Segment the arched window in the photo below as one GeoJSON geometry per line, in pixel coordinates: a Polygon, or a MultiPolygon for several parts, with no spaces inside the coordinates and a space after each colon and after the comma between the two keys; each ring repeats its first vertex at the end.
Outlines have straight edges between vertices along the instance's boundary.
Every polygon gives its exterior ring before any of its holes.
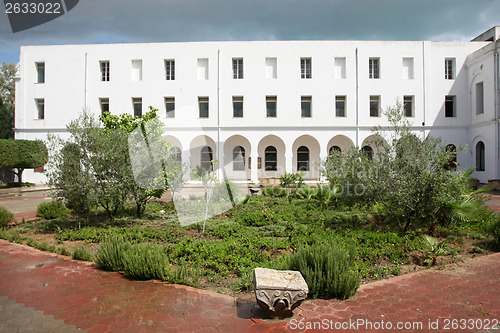
{"type": "Polygon", "coordinates": [[[233,150],[233,171],[244,171],[245,169],[245,150],[244,148],[240,146],[236,146],[233,150]]]}
{"type": "Polygon", "coordinates": [[[340,153],[342,151],[340,147],[338,146],[334,146],[336,145],[332,146],[329,150],[329,155],[333,155],[336,152],[340,153]]]}
{"type": "Polygon", "coordinates": [[[368,158],[371,159],[373,158],[373,150],[370,146],[366,145],[362,147],[361,151],[367,154],[368,158]]]}
{"type": "Polygon", "coordinates": [[[446,146],[445,150],[450,153],[450,157],[446,169],[453,171],[456,171],[457,167],[457,157],[456,146],[452,144],[450,144],[446,146]]]}
{"type": "Polygon", "coordinates": [[[308,148],[304,146],[300,146],[297,150],[297,171],[309,171],[309,150],[308,148]]]}
{"type": "Polygon", "coordinates": [[[206,170],[212,170],[213,166],[212,164],[213,156],[212,148],[208,146],[204,146],[201,150],[201,167],[206,170]]]}
{"type": "Polygon", "coordinates": [[[275,147],[273,146],[268,146],[265,150],[265,170],[270,171],[277,171],[277,151],[275,147]]]}
{"type": "Polygon", "coordinates": [[[485,146],[483,142],[481,141],[479,141],[476,145],[476,171],[485,171],[485,146]]]}
{"type": "Polygon", "coordinates": [[[181,154],[181,149],[178,147],[174,146],[169,149],[169,158],[176,162],[178,162],[180,163],[182,159],[181,154]]]}

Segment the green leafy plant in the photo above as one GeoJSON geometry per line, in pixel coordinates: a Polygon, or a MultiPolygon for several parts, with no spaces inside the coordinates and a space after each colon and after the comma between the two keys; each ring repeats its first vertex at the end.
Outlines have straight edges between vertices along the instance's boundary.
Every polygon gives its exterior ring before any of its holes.
{"type": "Polygon", "coordinates": [[[9,222],[13,220],[14,216],[11,212],[4,207],[2,206],[0,206],[0,228],[6,227],[9,222]]]}
{"type": "Polygon", "coordinates": [[[164,249],[154,244],[138,244],[127,247],[122,255],[124,275],[132,279],[145,280],[154,279],[165,280],[167,271],[169,267],[169,261],[166,253],[164,249]]]}
{"type": "Polygon", "coordinates": [[[444,241],[440,241],[433,237],[426,235],[422,235],[422,245],[421,252],[426,255],[423,262],[430,266],[435,265],[438,257],[449,254],[448,248],[448,244],[444,241]]]}
{"type": "Polygon", "coordinates": [[[354,295],[360,284],[360,278],[358,273],[355,268],[356,248],[352,243],[343,246],[335,242],[309,245],[299,248],[297,252],[285,258],[281,268],[291,270],[297,270],[301,272],[308,285],[310,294],[314,297],[326,296],[330,296],[342,299],[346,299],[354,295]]]}
{"type": "Polygon", "coordinates": [[[111,235],[98,247],[96,255],[96,263],[102,268],[106,270],[115,271],[123,271],[124,268],[123,257],[125,253],[129,248],[131,244],[125,241],[122,236],[111,235]]]}
{"type": "Polygon", "coordinates": [[[58,201],[49,201],[47,202],[43,202],[38,205],[37,208],[36,216],[45,218],[46,219],[54,219],[68,216],[69,210],[62,202],[58,201]]]}
{"type": "Polygon", "coordinates": [[[89,252],[82,246],[81,246],[74,249],[72,255],[72,259],[86,261],[92,262],[94,260],[93,255],[89,252]]]}
{"type": "Polygon", "coordinates": [[[303,174],[301,173],[289,173],[285,172],[281,177],[280,175],[280,186],[284,188],[286,191],[289,202],[291,202],[293,198],[293,196],[297,191],[297,189],[301,188],[304,184],[303,174]]]}

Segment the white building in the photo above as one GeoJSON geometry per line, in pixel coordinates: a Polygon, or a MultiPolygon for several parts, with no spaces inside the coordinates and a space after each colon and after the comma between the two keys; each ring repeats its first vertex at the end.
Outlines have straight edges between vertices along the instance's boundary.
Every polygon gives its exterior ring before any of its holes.
{"type": "MultiPolygon", "coordinates": [[[[319,179],[315,165],[333,149],[345,149],[352,145],[362,147],[370,145],[373,126],[388,124],[379,110],[395,104],[398,99],[406,104],[406,111],[416,133],[443,137],[447,145],[468,145],[469,151],[458,158],[462,168],[475,167],[474,176],[484,183],[492,179],[500,179],[499,140],[499,43],[500,27],[496,26],[470,42],[392,41],[288,41],[220,42],[27,46],[21,47],[19,76],[16,81],[16,139],[46,139],[48,132],[64,134],[66,126],[84,107],[97,114],[109,109],[112,114],[146,112],[149,105],[157,108],[165,124],[165,137],[182,151],[182,158],[193,166],[209,163],[209,159],[218,159],[230,178],[257,182],[263,178],[273,178],[284,172],[305,171],[305,179],[319,179]]],[[[44,181],[43,174],[27,171],[25,177],[29,181],[44,181]]]]}

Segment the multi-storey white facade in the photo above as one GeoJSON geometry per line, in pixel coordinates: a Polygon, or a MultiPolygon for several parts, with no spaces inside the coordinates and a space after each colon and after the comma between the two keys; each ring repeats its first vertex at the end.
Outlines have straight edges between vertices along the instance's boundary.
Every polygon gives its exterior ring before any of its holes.
{"type": "MultiPolygon", "coordinates": [[[[108,109],[113,114],[147,112],[147,106],[158,108],[160,117],[165,122],[165,137],[182,151],[182,160],[194,166],[205,163],[211,158],[219,160],[229,178],[258,182],[261,178],[277,177],[284,172],[305,171],[305,179],[318,179],[319,174],[315,166],[335,146],[343,150],[353,145],[361,147],[372,145],[372,127],[388,123],[379,110],[395,104],[398,99],[406,104],[408,116],[414,131],[423,137],[428,135],[441,136],[447,144],[468,146],[468,152],[459,156],[458,161],[464,168],[475,167],[474,176],[482,182],[500,178],[499,161],[499,27],[495,27],[472,42],[390,41],[301,41],[211,42],[41,46],[21,47],[19,74],[16,83],[16,139],[45,139],[49,132],[64,134],[66,125],[85,107],[96,114],[108,109]]],[[[42,174],[26,173],[27,180],[43,181],[42,174]]]]}

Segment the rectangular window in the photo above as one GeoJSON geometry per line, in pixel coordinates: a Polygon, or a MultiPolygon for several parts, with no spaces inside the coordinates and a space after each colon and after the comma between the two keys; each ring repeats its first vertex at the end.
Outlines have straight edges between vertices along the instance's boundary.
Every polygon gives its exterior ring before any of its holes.
{"type": "Polygon", "coordinates": [[[232,59],[233,69],[233,79],[243,79],[243,59],[241,58],[234,58],[232,59]]]}
{"type": "Polygon", "coordinates": [[[35,99],[36,108],[35,119],[44,119],[44,109],[45,111],[44,99],[35,99]]]}
{"type": "Polygon", "coordinates": [[[109,112],[109,98],[100,98],[99,100],[101,112],[101,115],[104,115],[105,112],[109,112]]]}
{"type": "Polygon", "coordinates": [[[335,99],[336,117],[345,117],[346,115],[345,111],[346,109],[346,96],[336,96],[335,99]]]}
{"type": "Polygon", "coordinates": [[[414,117],[414,96],[404,96],[403,101],[404,99],[404,103],[405,115],[407,117],[414,117]]]}
{"type": "Polygon", "coordinates": [[[312,97],[310,96],[302,96],[301,99],[301,117],[306,118],[310,118],[312,114],[312,97]]]}
{"type": "Polygon", "coordinates": [[[483,114],[484,112],[484,87],[483,82],[480,82],[476,84],[476,114],[483,114]]]}
{"type": "Polygon", "coordinates": [[[101,81],[110,81],[110,62],[108,61],[100,61],[100,67],[101,77],[101,81]]]}
{"type": "Polygon", "coordinates": [[[312,77],[312,62],[311,58],[302,58],[300,59],[301,69],[301,78],[304,79],[311,79],[312,77]]]}
{"type": "Polygon", "coordinates": [[[266,117],[276,117],[277,115],[277,96],[266,96],[266,117]]]}
{"type": "Polygon", "coordinates": [[[141,118],[142,116],[142,98],[133,98],[132,100],[133,106],[134,116],[141,118]]]}
{"type": "Polygon", "coordinates": [[[369,78],[372,79],[379,79],[380,77],[380,58],[369,58],[369,78]]]}
{"type": "Polygon", "coordinates": [[[403,79],[414,79],[414,58],[403,58],[403,70],[402,75],[403,79]]]}
{"type": "Polygon", "coordinates": [[[141,81],[142,79],[142,60],[132,60],[132,67],[131,80],[134,81],[141,81]]]}
{"type": "Polygon", "coordinates": [[[380,96],[370,96],[370,117],[379,117],[380,113],[380,96]]]}
{"type": "Polygon", "coordinates": [[[173,97],[165,97],[166,119],[167,118],[175,118],[175,98],[173,97]]]}
{"type": "Polygon", "coordinates": [[[335,75],[334,73],[335,79],[345,79],[346,77],[346,58],[344,57],[336,57],[335,60],[335,75]]]}
{"type": "Polygon", "coordinates": [[[267,79],[276,79],[277,77],[277,58],[266,58],[265,62],[266,78],[267,79]]]}
{"type": "Polygon", "coordinates": [[[43,62],[39,62],[37,63],[36,64],[37,78],[36,83],[45,83],[45,63],[43,62]]]}
{"type": "Polygon", "coordinates": [[[166,80],[175,80],[175,60],[171,59],[167,59],[169,60],[165,60],[165,74],[166,80]]]}
{"type": "Polygon", "coordinates": [[[209,78],[209,69],[208,65],[209,63],[209,59],[207,58],[202,58],[198,59],[197,75],[197,79],[200,80],[208,80],[209,78]]]}
{"type": "Polygon", "coordinates": [[[243,96],[233,96],[233,117],[239,117],[237,118],[243,117],[243,96]]]}
{"type": "Polygon", "coordinates": [[[445,79],[450,80],[456,79],[455,78],[455,58],[446,58],[445,61],[445,79]]]}
{"type": "Polygon", "coordinates": [[[446,96],[445,97],[445,117],[456,117],[456,96],[448,95],[446,96]]]}
{"type": "Polygon", "coordinates": [[[199,113],[199,118],[208,118],[209,116],[209,98],[207,97],[198,97],[199,113]]]}

